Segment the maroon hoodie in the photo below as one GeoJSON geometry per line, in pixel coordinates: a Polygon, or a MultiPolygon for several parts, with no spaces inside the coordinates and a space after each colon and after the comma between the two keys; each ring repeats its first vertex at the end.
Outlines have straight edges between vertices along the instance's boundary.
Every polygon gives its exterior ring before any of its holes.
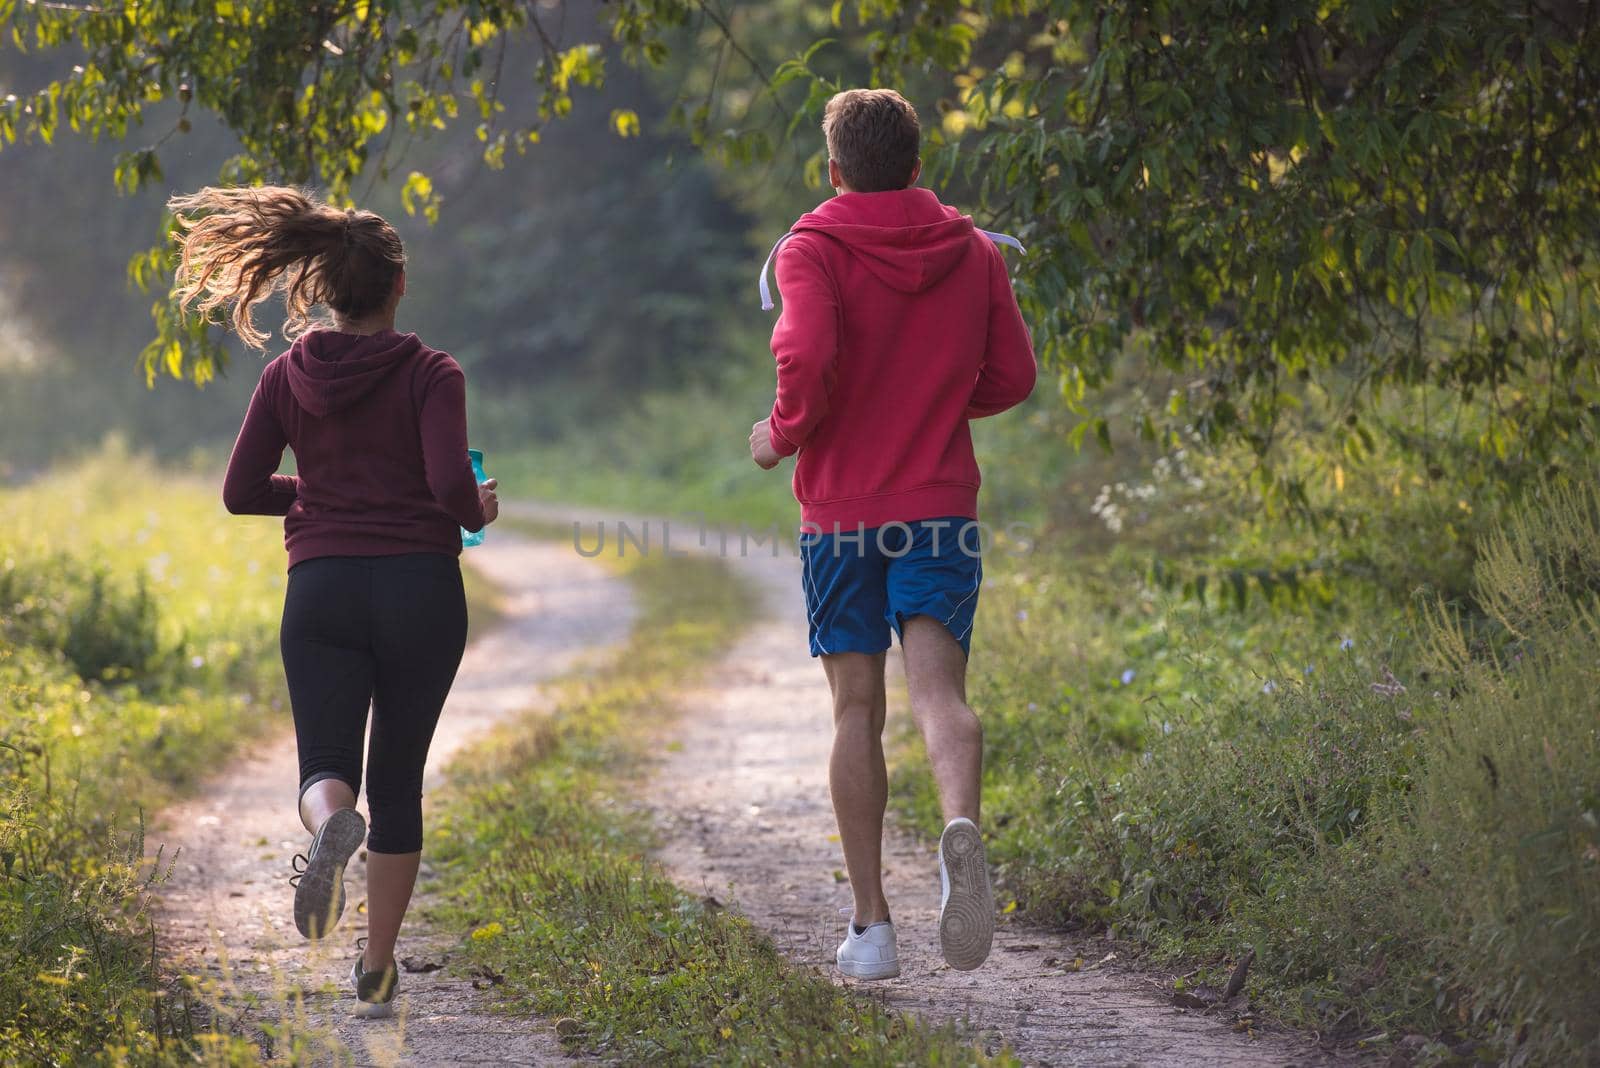
{"type": "Polygon", "coordinates": [[[777,362],[777,394],[770,421],[770,443],[780,455],[798,454],[793,486],[805,520],[828,531],[949,516],[975,518],[980,475],[967,422],[1011,408],[1030,395],[1037,371],[1028,330],[1021,317],[1003,257],[987,235],[925,188],[840,194],[800,218],[774,257],[783,308],[770,342],[777,362]]]}
{"type": "Polygon", "coordinates": [[[467,452],[464,374],[451,356],[425,347],[415,335],[388,331],[362,336],[320,329],[304,335],[264,369],[233,450],[223,487],[224,504],[234,514],[284,515],[289,565],[320,556],[381,556],[420,552],[460,554],[460,528],[481,529],[485,518],[467,452]],[[297,476],[276,474],[286,446],[294,451],[297,476]]]}

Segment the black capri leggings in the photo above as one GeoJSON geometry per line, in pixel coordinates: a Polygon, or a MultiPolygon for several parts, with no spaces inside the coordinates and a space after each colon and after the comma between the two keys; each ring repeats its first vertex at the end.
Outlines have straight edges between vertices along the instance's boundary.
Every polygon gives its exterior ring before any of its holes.
{"type": "Polygon", "coordinates": [[[290,569],[280,639],[297,736],[301,794],[314,783],[331,777],[347,783],[359,796],[369,704],[373,715],[367,765],[367,794],[370,820],[369,851],[398,854],[420,851],[422,843],[421,795],[424,768],[432,736],[464,651],[467,631],[467,610],[458,559],[444,554],[423,553],[381,557],[322,557],[303,561],[290,569]]]}

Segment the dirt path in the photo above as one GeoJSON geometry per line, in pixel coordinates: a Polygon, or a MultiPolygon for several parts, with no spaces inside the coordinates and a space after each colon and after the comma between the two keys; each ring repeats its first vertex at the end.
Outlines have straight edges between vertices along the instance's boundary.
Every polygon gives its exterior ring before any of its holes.
{"type": "MultiPolygon", "coordinates": [[[[736,542],[726,554],[730,563],[754,581],[764,602],[752,612],[752,625],[701,690],[685,695],[683,719],[671,731],[665,756],[649,789],[663,834],[661,859],[681,886],[732,903],[772,935],[787,956],[833,975],[833,954],[847,920],[837,911],[851,904],[825,780],[830,733],[829,694],[821,670],[808,656],[798,562],[786,546],[775,560],[767,549],[741,557],[736,542]]],[[[1106,960],[1108,944],[1017,925],[1001,925],[989,963],[973,974],[944,967],[937,950],[938,879],[933,849],[905,833],[891,830],[885,848],[886,883],[897,926],[903,974],[896,981],[851,984],[892,1006],[920,1016],[962,1021],[995,1048],[1006,1043],[1029,1064],[1117,1066],[1271,1066],[1351,1063],[1318,1050],[1302,1035],[1238,1033],[1224,1020],[1172,1006],[1163,977],[1106,960]],[[1067,970],[1080,957],[1085,970],[1067,970]]],[[[695,527],[687,521],[671,527],[672,551],[698,548],[695,527]]],[[[599,512],[585,516],[583,544],[592,550],[599,512]]],[[[560,515],[550,509],[528,508],[524,514],[548,520],[560,515]]],[[[615,553],[615,516],[605,516],[612,534],[605,552],[615,553]]],[[[653,524],[651,547],[661,551],[661,524],[653,524]]]]}
{"type": "MultiPolygon", "coordinates": [[[[206,976],[218,983],[220,1007],[248,1034],[298,1063],[454,1065],[568,1063],[551,1029],[540,1019],[493,1010],[494,994],[474,990],[471,979],[447,963],[455,937],[427,929],[425,897],[403,931],[398,957],[447,964],[442,970],[402,975],[398,1014],[392,1021],[359,1021],[351,1017],[347,978],[356,937],[364,933],[364,863],[354,863],[346,881],[351,900],[336,936],[314,949],[296,934],[291,917],[290,858],[308,844],[294,814],[296,762],[292,735],[286,733],[222,773],[198,798],[167,813],[149,837],[150,848],[183,849],[172,878],[162,892],[158,923],[168,956],[181,972],[206,976]],[[307,1036],[297,1052],[283,1038],[285,1028],[307,1036]]],[[[455,752],[494,722],[539,704],[539,685],[626,636],[634,614],[625,583],[566,548],[529,541],[498,529],[466,558],[504,591],[505,624],[470,645],[430,753],[428,791],[438,788],[441,768],[455,752]]]]}

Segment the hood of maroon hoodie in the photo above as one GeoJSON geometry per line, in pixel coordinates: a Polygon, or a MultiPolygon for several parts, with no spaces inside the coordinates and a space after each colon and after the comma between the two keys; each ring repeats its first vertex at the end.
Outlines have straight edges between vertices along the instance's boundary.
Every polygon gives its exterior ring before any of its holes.
{"type": "Polygon", "coordinates": [[[287,355],[287,381],[295,400],[312,416],[323,417],[347,408],[365,396],[390,374],[422,349],[422,344],[416,334],[401,334],[391,330],[369,335],[356,335],[330,330],[316,330],[304,334],[293,343],[287,355]]]}
{"type": "Polygon", "coordinates": [[[830,199],[795,222],[792,233],[811,231],[824,234],[840,242],[885,285],[904,293],[918,293],[942,281],[968,253],[975,228],[972,219],[941,203],[933,192],[919,187],[901,190],[870,193],[844,193],[830,199]]]}

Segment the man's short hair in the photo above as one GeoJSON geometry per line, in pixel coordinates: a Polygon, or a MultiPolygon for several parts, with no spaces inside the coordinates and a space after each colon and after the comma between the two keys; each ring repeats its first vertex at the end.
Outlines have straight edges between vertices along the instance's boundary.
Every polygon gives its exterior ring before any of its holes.
{"type": "Polygon", "coordinates": [[[844,182],[855,192],[873,192],[900,190],[910,185],[920,151],[920,127],[915,108],[896,91],[889,89],[854,89],[836,94],[827,104],[822,126],[830,158],[836,163],[844,182]]]}

